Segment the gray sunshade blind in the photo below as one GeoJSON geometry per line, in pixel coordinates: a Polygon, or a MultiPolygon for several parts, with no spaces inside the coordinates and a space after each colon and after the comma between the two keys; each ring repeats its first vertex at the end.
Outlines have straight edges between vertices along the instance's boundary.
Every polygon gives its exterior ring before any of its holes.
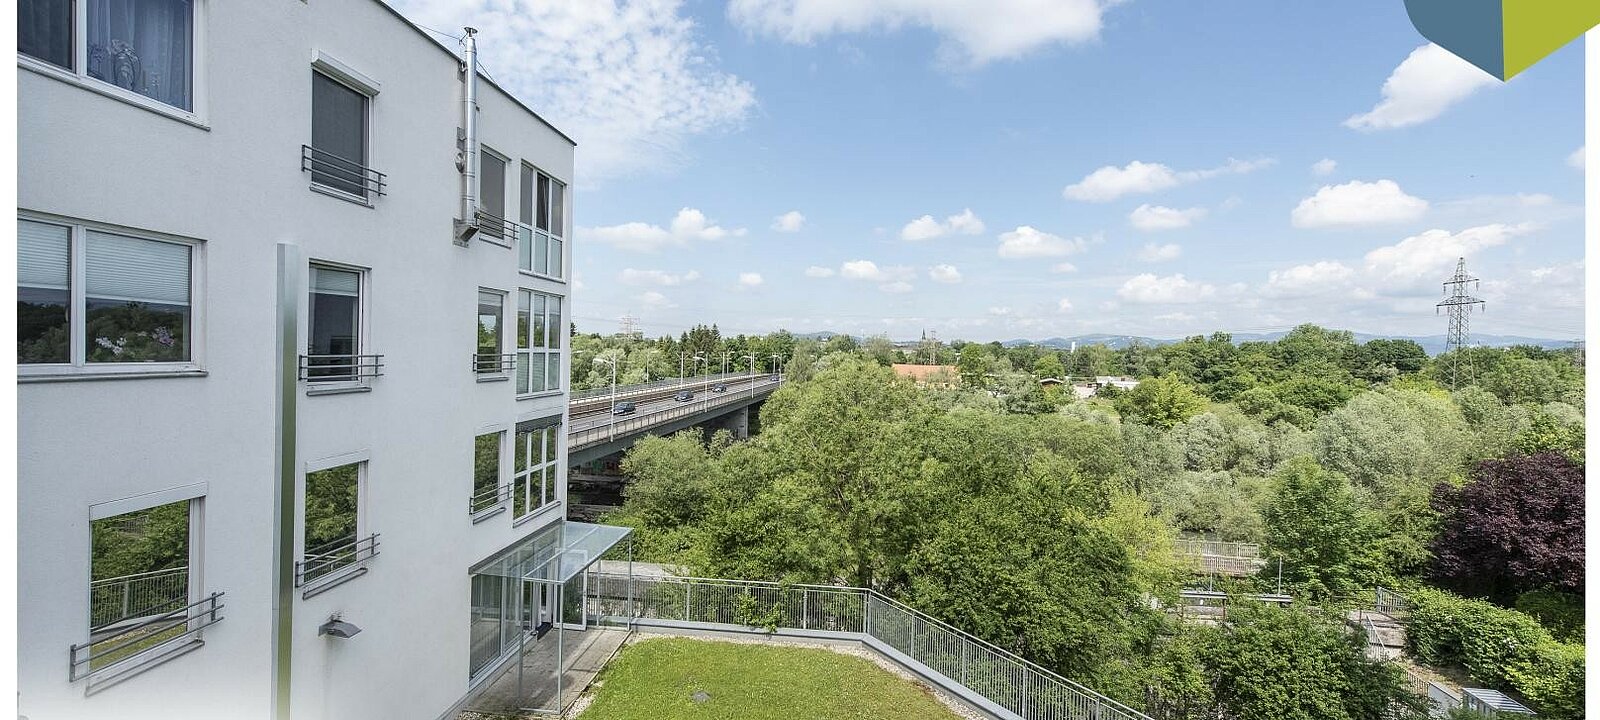
{"type": "Polygon", "coordinates": [[[86,295],[92,298],[177,305],[188,305],[190,301],[190,270],[191,248],[187,245],[88,231],[87,236],[85,271],[86,295]]]}
{"type": "Polygon", "coordinates": [[[318,267],[312,267],[311,291],[320,294],[359,297],[359,273],[318,267]]]}
{"type": "Polygon", "coordinates": [[[68,289],[70,273],[70,228],[62,226],[23,220],[18,220],[18,285],[37,288],[68,289]]]}
{"type": "Polygon", "coordinates": [[[549,427],[555,427],[561,425],[561,415],[557,415],[547,417],[525,420],[517,423],[515,430],[519,433],[529,432],[549,427]]]}

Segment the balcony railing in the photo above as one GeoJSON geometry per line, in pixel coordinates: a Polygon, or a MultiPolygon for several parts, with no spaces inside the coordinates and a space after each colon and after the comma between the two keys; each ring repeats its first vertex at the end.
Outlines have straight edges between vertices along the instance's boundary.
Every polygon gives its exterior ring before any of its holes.
{"type": "Polygon", "coordinates": [[[473,357],[474,372],[480,374],[508,374],[514,370],[516,358],[514,353],[501,354],[493,353],[488,354],[482,353],[475,353],[473,357]]]}
{"type": "Polygon", "coordinates": [[[299,379],[303,381],[318,382],[347,382],[381,376],[384,365],[382,354],[336,355],[317,354],[319,355],[300,355],[299,379]]]}
{"type": "Polygon", "coordinates": [[[495,214],[480,208],[476,212],[480,236],[489,241],[503,246],[510,247],[517,236],[519,224],[495,214]]]}
{"type": "Polygon", "coordinates": [[[216,592],[198,601],[143,620],[137,623],[91,639],[88,643],[71,646],[69,650],[69,680],[89,679],[91,692],[100,681],[109,682],[140,666],[174,657],[197,643],[200,630],[224,619],[220,612],[224,605],[219,601],[224,593],[216,592]]]}
{"type": "Polygon", "coordinates": [[[472,495],[469,501],[469,514],[474,515],[494,507],[511,498],[512,486],[508,485],[501,485],[472,495]]]}
{"type": "Polygon", "coordinates": [[[295,586],[300,587],[330,575],[343,568],[357,565],[378,554],[378,534],[374,533],[364,538],[339,541],[308,550],[303,560],[297,561],[295,565],[295,586]]]}
{"type": "Polygon", "coordinates": [[[312,173],[313,182],[326,187],[366,199],[369,194],[382,196],[386,194],[386,175],[349,159],[306,145],[302,145],[302,170],[312,173]]]}
{"type": "Polygon", "coordinates": [[[188,598],[188,568],[186,566],[97,580],[90,583],[90,632],[98,632],[131,619],[144,618],[153,614],[163,614],[184,606],[188,598]]]}

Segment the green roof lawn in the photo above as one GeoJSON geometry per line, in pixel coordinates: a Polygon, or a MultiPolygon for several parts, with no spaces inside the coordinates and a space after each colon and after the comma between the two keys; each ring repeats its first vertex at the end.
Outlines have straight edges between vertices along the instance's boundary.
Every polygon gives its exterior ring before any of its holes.
{"type": "Polygon", "coordinates": [[[714,719],[765,720],[957,720],[955,715],[926,689],[892,674],[866,659],[817,648],[712,641],[680,638],[649,638],[626,647],[604,670],[592,704],[581,715],[581,720],[703,720],[714,719]],[[693,696],[702,691],[708,696],[698,703],[693,696]]]}

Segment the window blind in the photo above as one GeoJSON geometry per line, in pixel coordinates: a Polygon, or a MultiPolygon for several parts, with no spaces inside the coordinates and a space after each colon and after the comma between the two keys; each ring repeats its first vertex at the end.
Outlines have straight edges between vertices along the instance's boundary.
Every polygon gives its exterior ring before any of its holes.
{"type": "Polygon", "coordinates": [[[62,226],[24,220],[18,220],[18,284],[22,286],[65,290],[69,287],[70,267],[70,228],[62,226]]]}
{"type": "Polygon", "coordinates": [[[359,297],[360,276],[357,272],[318,267],[312,267],[311,291],[318,294],[359,297]]]}
{"type": "Polygon", "coordinates": [[[191,248],[187,245],[88,231],[86,236],[85,292],[90,298],[176,305],[189,305],[191,248]]]}

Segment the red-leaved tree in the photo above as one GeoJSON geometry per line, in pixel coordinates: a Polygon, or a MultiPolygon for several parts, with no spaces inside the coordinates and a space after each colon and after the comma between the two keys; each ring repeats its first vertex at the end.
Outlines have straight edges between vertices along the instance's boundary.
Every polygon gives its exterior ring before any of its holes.
{"type": "Polygon", "coordinates": [[[1431,547],[1435,555],[1434,571],[1437,576],[1461,588],[1503,598],[1520,591],[1549,586],[1582,594],[1584,587],[1584,467],[1552,451],[1538,454],[1483,461],[1473,470],[1472,481],[1458,489],[1444,484],[1435,489],[1431,505],[1442,514],[1440,530],[1431,547]]]}

